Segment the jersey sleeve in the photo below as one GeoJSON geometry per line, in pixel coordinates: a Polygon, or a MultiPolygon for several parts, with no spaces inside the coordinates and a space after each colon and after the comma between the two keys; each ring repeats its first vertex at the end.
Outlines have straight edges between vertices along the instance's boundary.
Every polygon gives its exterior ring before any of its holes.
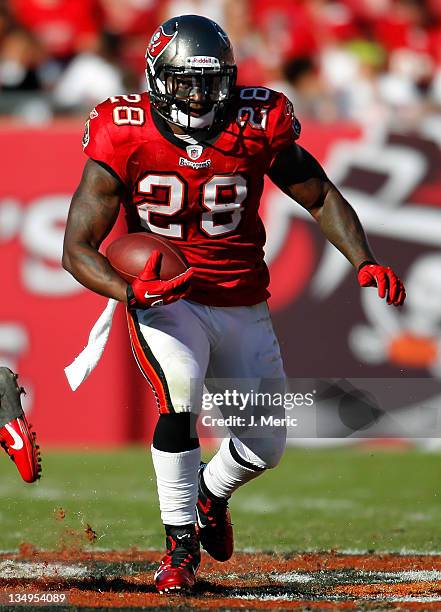
{"type": "Polygon", "coordinates": [[[273,160],[278,152],[295,143],[300,136],[301,130],[301,126],[299,121],[295,115],[293,105],[289,99],[282,93],[278,93],[275,107],[271,110],[268,125],[268,138],[273,160]]]}
{"type": "Polygon", "coordinates": [[[113,120],[107,101],[94,108],[91,112],[89,118],[86,122],[82,141],[84,153],[90,158],[97,162],[101,162],[111,169],[124,184],[126,179],[126,172],[124,158],[117,154],[117,148],[114,144],[111,137],[111,125],[108,124],[113,120]]]}

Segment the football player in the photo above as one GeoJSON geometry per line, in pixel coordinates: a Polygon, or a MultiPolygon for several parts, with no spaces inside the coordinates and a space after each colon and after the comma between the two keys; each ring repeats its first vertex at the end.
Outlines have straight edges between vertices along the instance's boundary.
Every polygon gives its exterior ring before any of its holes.
{"type": "Polygon", "coordinates": [[[204,378],[209,377],[221,387],[224,379],[236,379],[239,386],[252,379],[264,387],[283,389],[284,374],[279,347],[273,331],[267,306],[269,274],[264,259],[265,232],[258,211],[265,175],[313,216],[324,234],[353,264],[361,287],[375,286],[388,304],[401,305],[405,297],[404,286],[390,268],[378,263],[370,248],[356,213],[326,175],[319,163],[297,143],[301,127],[286,96],[261,86],[236,87],[236,64],[228,36],[215,22],[201,16],[186,15],[168,20],[155,31],[146,52],[148,93],[113,96],[91,111],[83,138],[84,151],[89,158],[70,208],[65,237],[63,265],[81,284],[97,293],[126,302],[130,337],[135,358],[154,390],[160,412],[151,446],[161,513],[166,535],[166,553],[154,578],[158,591],[192,589],[200,560],[200,543],[216,560],[225,561],[233,554],[233,535],[227,501],[236,489],[277,465],[285,447],[285,429],[260,436],[247,436],[237,427],[206,466],[200,464],[200,449],[195,426],[202,401],[204,378]],[[192,269],[170,281],[159,281],[161,255],[154,251],[141,274],[130,286],[114,272],[98,249],[116,221],[121,203],[124,207],[129,231],[148,231],[166,238],[181,248],[192,269]]]}

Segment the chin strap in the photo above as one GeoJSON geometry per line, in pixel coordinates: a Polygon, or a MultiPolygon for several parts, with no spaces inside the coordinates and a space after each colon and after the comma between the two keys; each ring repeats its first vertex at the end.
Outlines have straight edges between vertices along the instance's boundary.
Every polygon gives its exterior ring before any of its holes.
{"type": "Polygon", "coordinates": [[[170,115],[172,120],[180,125],[184,128],[189,128],[202,129],[207,127],[211,127],[214,121],[215,116],[214,107],[207,113],[199,117],[195,117],[187,115],[186,113],[180,110],[176,106],[172,107],[170,115]]]}

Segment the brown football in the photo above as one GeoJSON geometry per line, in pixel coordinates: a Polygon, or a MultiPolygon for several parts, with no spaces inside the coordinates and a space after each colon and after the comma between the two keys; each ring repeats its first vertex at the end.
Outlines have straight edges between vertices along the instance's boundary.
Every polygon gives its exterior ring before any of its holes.
{"type": "Polygon", "coordinates": [[[125,235],[116,239],[107,247],[106,256],[111,266],[126,282],[131,283],[142,272],[149,257],[154,250],[159,250],[163,255],[161,263],[160,276],[161,280],[168,280],[184,272],[189,266],[184,256],[178,248],[165,238],[150,233],[140,232],[125,235]]]}

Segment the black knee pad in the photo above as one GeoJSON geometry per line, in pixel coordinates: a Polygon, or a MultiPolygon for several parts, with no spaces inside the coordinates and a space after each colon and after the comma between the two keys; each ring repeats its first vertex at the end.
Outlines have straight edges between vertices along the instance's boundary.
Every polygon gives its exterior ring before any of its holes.
{"type": "Polygon", "coordinates": [[[191,413],[177,413],[172,414],[160,414],[153,436],[153,447],[158,450],[173,453],[185,452],[199,447],[199,441],[196,426],[198,416],[191,413]]]}

